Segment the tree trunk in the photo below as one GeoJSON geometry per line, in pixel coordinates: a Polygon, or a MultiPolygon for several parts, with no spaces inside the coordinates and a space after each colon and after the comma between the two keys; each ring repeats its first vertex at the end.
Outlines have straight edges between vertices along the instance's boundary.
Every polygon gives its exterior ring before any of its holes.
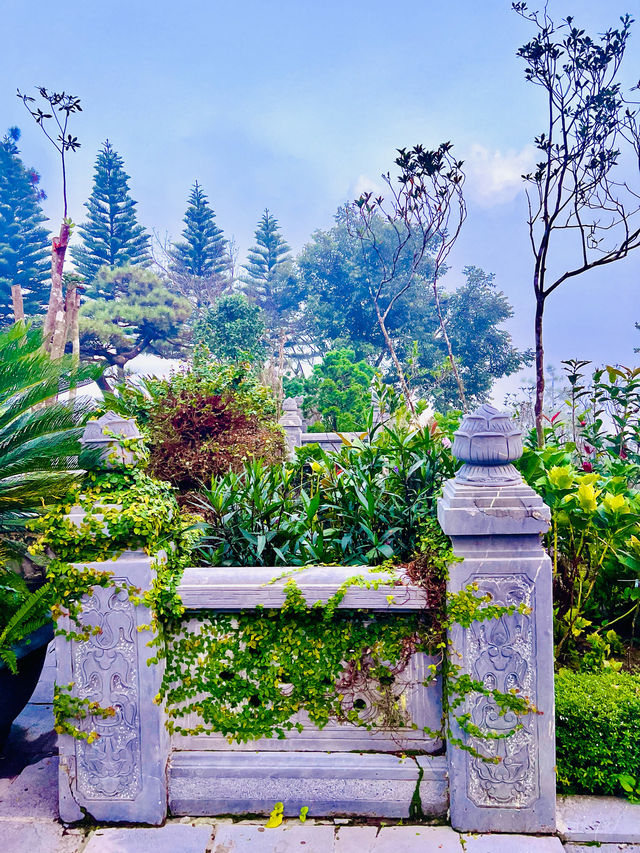
{"type": "Polygon", "coordinates": [[[381,330],[392,360],[396,369],[402,393],[410,411],[415,414],[415,408],[412,401],[409,387],[406,380],[402,366],[397,356],[394,345],[387,331],[385,322],[376,298],[374,303],[379,326],[381,330]]]}
{"type": "Polygon", "coordinates": [[[537,442],[539,448],[544,447],[544,440],[543,417],[545,382],[544,373],[544,359],[543,338],[542,334],[543,328],[544,296],[538,295],[536,299],[535,326],[534,325],[535,339],[536,392],[535,399],[535,409],[534,407],[537,442]]]}
{"type": "Polygon", "coordinates": [[[44,347],[54,359],[59,358],[63,355],[66,339],[65,307],[62,278],[65,256],[69,241],[71,226],[64,221],[60,229],[59,238],[53,238],[51,258],[51,287],[49,304],[43,331],[43,337],[44,347]]]}
{"type": "Polygon", "coordinates": [[[454,376],[458,389],[459,396],[463,411],[467,413],[467,405],[463,382],[460,376],[454,356],[452,346],[446,328],[444,317],[442,313],[440,300],[436,280],[433,285],[434,298],[440,326],[447,349],[448,354],[454,376]]]}
{"type": "Polygon", "coordinates": [[[14,317],[14,322],[23,321],[25,318],[22,291],[20,284],[11,285],[12,310],[14,317]]]}
{"type": "MultiPolygon", "coordinates": [[[[79,326],[80,291],[78,287],[70,287],[67,292],[65,301],[66,327],[65,340],[71,342],[72,346],[72,360],[74,365],[78,365],[80,361],[79,326]]],[[[72,400],[76,398],[76,388],[74,385],[70,390],[69,398],[72,400]]]]}

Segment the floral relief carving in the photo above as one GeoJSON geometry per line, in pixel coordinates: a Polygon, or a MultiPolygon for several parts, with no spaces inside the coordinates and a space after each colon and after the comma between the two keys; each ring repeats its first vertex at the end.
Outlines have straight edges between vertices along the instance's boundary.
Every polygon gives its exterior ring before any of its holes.
{"type": "MultiPolygon", "coordinates": [[[[134,799],[141,790],[141,774],[137,634],[134,606],[125,590],[97,587],[91,596],[86,596],[83,601],[82,623],[99,629],[99,633],[82,642],[74,642],[73,665],[76,692],[79,697],[115,709],[115,716],[103,718],[88,717],[83,723],[87,729],[97,732],[99,738],[91,743],[76,741],[78,792],[87,799],[134,799]]],[[[116,585],[125,582],[114,578],[116,585]]]]}
{"type": "MultiPolygon", "coordinates": [[[[536,732],[537,718],[534,713],[519,718],[509,710],[501,716],[493,697],[473,694],[467,701],[467,709],[473,723],[481,729],[499,735],[505,735],[520,724],[521,728],[509,736],[495,739],[469,738],[470,745],[481,754],[499,760],[494,763],[469,754],[467,784],[469,798],[476,806],[524,808],[539,798],[538,751],[536,732]]],[[[476,622],[464,632],[464,660],[473,661],[470,674],[488,689],[506,693],[515,690],[536,704],[536,677],[534,620],[529,614],[516,612],[487,622],[476,622]]],[[[468,581],[477,583],[480,595],[491,594],[491,604],[507,607],[523,605],[529,609],[534,603],[534,582],[525,574],[502,575],[476,575],[468,581]]]]}

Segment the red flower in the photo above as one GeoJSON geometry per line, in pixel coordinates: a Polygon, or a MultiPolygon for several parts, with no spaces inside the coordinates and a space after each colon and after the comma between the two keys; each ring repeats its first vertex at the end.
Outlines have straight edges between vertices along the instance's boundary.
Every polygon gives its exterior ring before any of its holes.
{"type": "Polygon", "coordinates": [[[587,460],[582,463],[582,468],[584,472],[590,473],[593,471],[593,467],[591,462],[587,460]]]}

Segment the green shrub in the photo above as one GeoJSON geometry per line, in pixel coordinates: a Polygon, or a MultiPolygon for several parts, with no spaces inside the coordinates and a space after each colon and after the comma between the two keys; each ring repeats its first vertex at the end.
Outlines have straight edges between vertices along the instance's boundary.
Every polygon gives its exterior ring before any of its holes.
{"type": "Polygon", "coordinates": [[[428,520],[436,515],[436,500],[442,484],[455,471],[455,463],[436,426],[419,427],[389,423],[370,430],[365,440],[356,439],[334,452],[324,452],[317,446],[300,449],[295,460],[271,467],[258,461],[247,462],[240,473],[232,472],[212,480],[211,488],[203,491],[198,510],[207,518],[201,547],[203,559],[212,565],[275,566],[319,564],[374,565],[392,559],[410,560],[428,520]]]}
{"type": "Polygon", "coordinates": [[[141,427],[149,450],[149,472],[160,480],[169,482],[178,489],[182,502],[188,502],[189,494],[229,471],[240,471],[248,459],[263,459],[267,464],[279,463],[285,455],[284,435],[276,420],[276,402],[271,390],[261,384],[249,363],[221,364],[210,360],[204,349],[187,370],[178,372],[165,379],[148,378],[136,386],[130,383],[119,386],[118,395],[107,399],[107,406],[136,419],[141,427]]]}
{"type": "Polygon", "coordinates": [[[559,792],[566,793],[621,794],[621,788],[618,774],[627,774],[640,779],[640,676],[622,672],[578,673],[562,669],[556,677],[557,774],[559,792]]]}

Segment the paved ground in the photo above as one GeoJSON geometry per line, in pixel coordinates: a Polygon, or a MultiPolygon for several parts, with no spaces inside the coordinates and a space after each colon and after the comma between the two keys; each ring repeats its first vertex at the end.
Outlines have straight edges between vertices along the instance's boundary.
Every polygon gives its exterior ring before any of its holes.
{"type": "Polygon", "coordinates": [[[521,853],[619,853],[640,853],[640,807],[615,798],[572,797],[559,800],[558,828],[565,845],[559,838],[506,835],[460,835],[447,826],[398,825],[374,826],[336,824],[332,821],[288,820],[276,829],[266,829],[263,821],[233,821],[229,819],[183,818],[168,821],[162,828],[108,827],[64,828],[57,819],[57,758],[51,708],[54,660],[50,658],[31,702],[14,725],[5,753],[0,759],[0,853],[170,853],[348,853],[521,853]]]}

